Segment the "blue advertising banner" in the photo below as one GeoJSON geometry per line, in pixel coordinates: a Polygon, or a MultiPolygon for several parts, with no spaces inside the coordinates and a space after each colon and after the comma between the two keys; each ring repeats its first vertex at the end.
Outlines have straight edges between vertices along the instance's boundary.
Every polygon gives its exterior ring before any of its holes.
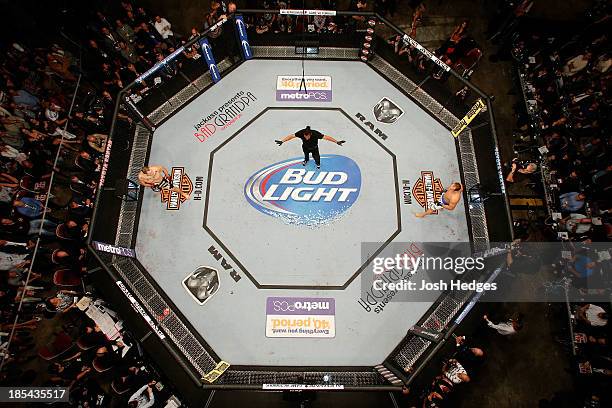
{"type": "Polygon", "coordinates": [[[252,54],[248,40],[245,21],[243,21],[243,17],[237,14],[235,17],[236,26],[239,38],[241,51],[243,56],[246,61],[252,58],[252,54]]]}
{"type": "Polygon", "coordinates": [[[211,46],[206,38],[200,38],[199,42],[202,54],[206,63],[207,63],[211,77],[214,83],[221,81],[221,76],[213,55],[211,46]]]}

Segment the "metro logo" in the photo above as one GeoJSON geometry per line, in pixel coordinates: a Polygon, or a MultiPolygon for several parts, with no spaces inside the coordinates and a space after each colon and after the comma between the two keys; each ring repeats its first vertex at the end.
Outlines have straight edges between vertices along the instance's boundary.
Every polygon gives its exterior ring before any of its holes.
{"type": "Polygon", "coordinates": [[[323,102],[332,102],[332,78],[329,76],[277,76],[276,101],[323,102]]]}
{"type": "Polygon", "coordinates": [[[269,166],[257,172],[247,180],[244,191],[248,202],[255,208],[265,214],[277,217],[290,224],[316,226],[328,223],[339,217],[355,203],[359,195],[361,184],[361,173],[356,163],[348,157],[335,155],[325,155],[321,157],[323,167],[330,170],[322,171],[307,170],[302,166],[302,158],[292,159],[269,166]]]}

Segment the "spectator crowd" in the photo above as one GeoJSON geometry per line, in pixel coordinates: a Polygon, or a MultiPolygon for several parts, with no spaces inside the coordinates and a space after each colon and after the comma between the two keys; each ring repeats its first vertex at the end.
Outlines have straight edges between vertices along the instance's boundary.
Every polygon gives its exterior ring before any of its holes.
{"type": "Polygon", "coordinates": [[[510,183],[519,183],[525,180],[535,184],[541,180],[543,175],[553,200],[553,211],[561,214],[554,219],[558,232],[567,232],[567,239],[579,241],[608,241],[612,235],[612,222],[609,212],[611,207],[610,192],[612,187],[610,102],[612,95],[610,91],[612,56],[606,20],[594,22],[567,41],[551,41],[551,35],[540,33],[523,34],[514,41],[513,54],[522,73],[529,98],[527,102],[533,108],[519,116],[517,137],[522,140],[531,139],[534,146],[542,147],[539,152],[522,148],[523,156],[514,161],[506,179],[510,183]]]}
{"type": "MultiPolygon", "coordinates": [[[[164,17],[151,15],[143,8],[126,1],[111,16],[96,10],[86,27],[91,36],[79,44],[61,41],[27,45],[20,42],[4,42],[0,64],[0,317],[0,350],[2,361],[0,380],[3,385],[53,385],[69,387],[71,406],[100,406],[115,398],[124,400],[129,406],[143,408],[153,406],[156,399],[167,395],[154,366],[149,363],[129,331],[123,328],[120,319],[96,292],[87,275],[86,239],[118,91],[160,59],[171,53],[182,40],[164,17]]],[[[117,119],[130,127],[131,119],[121,110],[117,119]]]]}

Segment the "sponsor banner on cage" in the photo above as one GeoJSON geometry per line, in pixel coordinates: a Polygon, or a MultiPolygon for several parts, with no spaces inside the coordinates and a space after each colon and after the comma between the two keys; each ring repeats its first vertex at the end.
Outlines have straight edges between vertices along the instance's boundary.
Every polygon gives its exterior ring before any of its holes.
{"type": "Polygon", "coordinates": [[[165,336],[161,329],[159,328],[153,319],[151,319],[140,304],[134,297],[122,281],[116,281],[116,284],[126,297],[129,301],[133,309],[140,314],[142,318],[146,321],[149,326],[157,335],[161,340],[165,339],[165,336]]]}
{"type": "Polygon", "coordinates": [[[221,80],[221,75],[216,63],[214,56],[212,52],[212,48],[207,38],[202,38],[197,42],[199,42],[201,51],[205,61],[208,66],[209,70],[212,80],[216,83],[221,80]]]}
{"type": "Polygon", "coordinates": [[[158,70],[164,65],[176,58],[179,55],[185,51],[185,46],[181,46],[162,60],[158,62],[152,67],[136,79],[136,82],[140,83],[150,76],[158,70]]]}
{"type": "Polygon", "coordinates": [[[339,384],[263,384],[262,387],[263,390],[277,391],[284,390],[343,390],[345,385],[339,384]]]}
{"type": "Polygon", "coordinates": [[[201,379],[204,382],[210,383],[214,383],[230,366],[230,364],[224,361],[220,361],[213,370],[204,375],[201,379]]]}
{"type": "Polygon", "coordinates": [[[293,101],[298,102],[332,102],[332,80],[331,76],[277,76],[276,101],[289,102],[293,101]]]}
{"type": "Polygon", "coordinates": [[[246,61],[252,58],[252,52],[249,44],[247,35],[246,24],[244,21],[242,16],[236,14],[235,19],[236,27],[238,34],[239,39],[241,46],[241,51],[243,56],[246,61]]]}
{"type": "Polygon", "coordinates": [[[103,162],[101,170],[100,175],[98,186],[98,190],[102,188],[104,184],[106,175],[107,174],[110,157],[112,146],[112,139],[109,138],[106,145],[105,152],[103,159],[103,162]]]}
{"type": "Polygon", "coordinates": [[[310,16],[336,16],[336,10],[313,10],[291,9],[279,9],[280,15],[294,15],[299,16],[303,15],[310,16]]]}
{"type": "Polygon", "coordinates": [[[116,255],[134,258],[136,256],[134,249],[116,246],[111,244],[107,244],[102,242],[96,241],[92,241],[92,245],[96,250],[109,253],[116,255]]]}
{"type": "Polygon", "coordinates": [[[403,37],[404,43],[415,48],[416,49],[445,71],[445,72],[449,72],[452,68],[446,64],[431,52],[409,36],[406,33],[403,37]]]}
{"type": "Polygon", "coordinates": [[[335,337],[335,299],[331,298],[305,298],[283,297],[268,297],[266,303],[266,337],[275,338],[331,338],[335,337]]]}
{"type": "Polygon", "coordinates": [[[482,99],[478,99],[470,110],[452,130],[452,135],[456,138],[473,120],[480,112],[484,109],[485,105],[482,99]]]}

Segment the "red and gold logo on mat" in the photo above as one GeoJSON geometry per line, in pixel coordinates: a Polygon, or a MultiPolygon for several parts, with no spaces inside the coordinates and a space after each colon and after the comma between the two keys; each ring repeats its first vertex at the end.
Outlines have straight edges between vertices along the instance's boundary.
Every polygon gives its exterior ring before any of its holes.
{"type": "MultiPolygon", "coordinates": [[[[171,167],[170,176],[172,182],[172,186],[177,187],[180,191],[189,196],[190,196],[193,190],[193,183],[185,171],[184,167],[171,167]]],[[[179,210],[181,203],[186,202],[186,197],[178,192],[167,187],[161,190],[161,201],[166,203],[166,210],[179,210]]]]}
{"type": "MultiPolygon", "coordinates": [[[[440,200],[440,198],[444,190],[443,186],[439,178],[435,178],[433,171],[421,171],[421,175],[412,188],[412,194],[417,202],[426,210],[433,208],[434,203],[440,200]]],[[[438,215],[438,211],[434,209],[433,213],[438,215]]]]}

